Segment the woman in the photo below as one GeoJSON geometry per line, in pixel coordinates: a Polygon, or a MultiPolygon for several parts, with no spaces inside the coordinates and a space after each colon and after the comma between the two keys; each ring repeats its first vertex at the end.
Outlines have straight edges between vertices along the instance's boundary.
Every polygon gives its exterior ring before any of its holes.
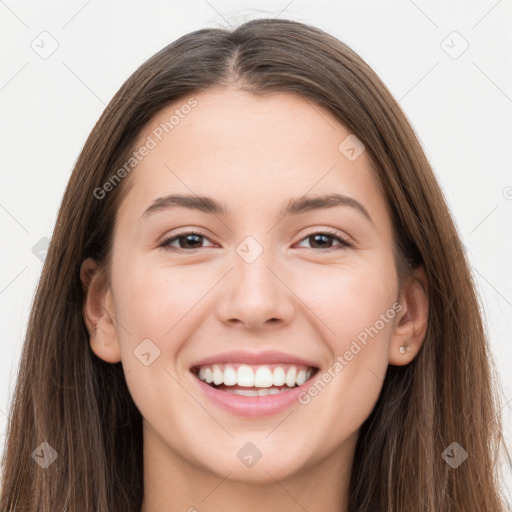
{"type": "Polygon", "coordinates": [[[385,86],[367,64],[346,45],[316,28],[288,20],[259,19],[230,30],[206,29],[187,34],[149,59],[122,85],[88,138],[67,187],[33,306],[12,407],[5,455],[1,510],[127,511],[229,510],[401,511],[505,511],[498,483],[496,458],[502,437],[488,349],[470,271],[445,200],[411,126],[385,86]]]}

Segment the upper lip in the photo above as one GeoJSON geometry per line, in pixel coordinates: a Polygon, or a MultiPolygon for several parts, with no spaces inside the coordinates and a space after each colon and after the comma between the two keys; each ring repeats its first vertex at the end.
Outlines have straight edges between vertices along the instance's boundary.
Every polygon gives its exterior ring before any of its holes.
{"type": "Polygon", "coordinates": [[[274,364],[293,364],[297,365],[317,368],[317,365],[313,362],[295,355],[277,351],[271,350],[259,352],[251,352],[241,350],[225,352],[210,356],[200,360],[194,363],[191,368],[219,363],[236,363],[253,365],[274,364]]]}

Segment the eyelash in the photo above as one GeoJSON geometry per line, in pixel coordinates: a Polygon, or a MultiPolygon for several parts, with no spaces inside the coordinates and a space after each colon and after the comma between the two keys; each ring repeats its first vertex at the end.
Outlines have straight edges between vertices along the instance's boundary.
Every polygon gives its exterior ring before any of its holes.
{"type": "MultiPolygon", "coordinates": [[[[328,229],[324,229],[324,230],[310,234],[300,240],[300,242],[316,235],[327,235],[342,244],[336,248],[320,249],[311,249],[320,252],[331,252],[352,247],[352,243],[350,242],[344,237],[335,232],[331,231],[328,229]]],[[[172,237],[165,240],[160,246],[166,250],[174,252],[194,252],[202,248],[187,249],[179,248],[170,246],[170,243],[190,235],[196,235],[209,240],[206,236],[198,232],[189,231],[189,232],[178,233],[172,237]]]]}

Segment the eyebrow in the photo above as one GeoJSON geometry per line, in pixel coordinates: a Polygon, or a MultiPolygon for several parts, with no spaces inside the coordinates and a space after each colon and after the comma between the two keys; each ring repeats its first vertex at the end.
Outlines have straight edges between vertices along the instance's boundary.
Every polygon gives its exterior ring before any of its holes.
{"type": "MultiPolygon", "coordinates": [[[[368,220],[373,224],[373,220],[364,206],[359,202],[353,198],[342,194],[330,194],[318,196],[304,196],[289,200],[282,208],[280,212],[281,216],[292,215],[297,215],[314,210],[320,210],[343,206],[353,208],[362,214],[368,220]]],[[[157,212],[163,211],[178,207],[196,210],[209,214],[224,216],[228,215],[228,209],[226,205],[219,202],[212,198],[204,196],[175,194],[172,194],[167,196],[158,198],[146,209],[141,218],[147,217],[157,212]]]]}

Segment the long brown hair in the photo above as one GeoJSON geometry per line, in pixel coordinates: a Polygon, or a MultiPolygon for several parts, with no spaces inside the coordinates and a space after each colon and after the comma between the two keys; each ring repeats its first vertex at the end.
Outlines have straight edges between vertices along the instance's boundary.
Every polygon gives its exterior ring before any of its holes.
{"type": "Polygon", "coordinates": [[[253,93],[292,92],[326,108],[365,144],[392,212],[396,243],[397,269],[401,277],[421,263],[428,277],[429,322],[425,341],[416,358],[406,366],[389,366],[378,402],[359,432],[350,485],[350,512],[505,511],[498,475],[498,452],[503,441],[497,385],[472,277],[459,237],[436,179],[411,125],[384,84],[361,57],[342,42],[316,28],[290,20],[257,19],[230,30],[207,28],[185,35],[150,58],[122,85],[93,129],[77,161],[64,195],[31,312],[12,403],[3,466],[2,511],[139,512],[143,496],[142,418],[128,391],[121,365],[105,363],[93,354],[82,314],[84,295],[79,274],[81,262],[89,256],[108,266],[117,207],[132,179],[128,176],[101,200],[93,194],[127,161],[135,139],[150,119],[165,106],[213,86],[234,86],[253,93]],[[455,469],[446,463],[441,453],[455,441],[469,454],[467,460],[455,469]],[[53,454],[45,442],[56,451],[57,459],[46,469],[35,462],[37,456],[53,454]]]}

